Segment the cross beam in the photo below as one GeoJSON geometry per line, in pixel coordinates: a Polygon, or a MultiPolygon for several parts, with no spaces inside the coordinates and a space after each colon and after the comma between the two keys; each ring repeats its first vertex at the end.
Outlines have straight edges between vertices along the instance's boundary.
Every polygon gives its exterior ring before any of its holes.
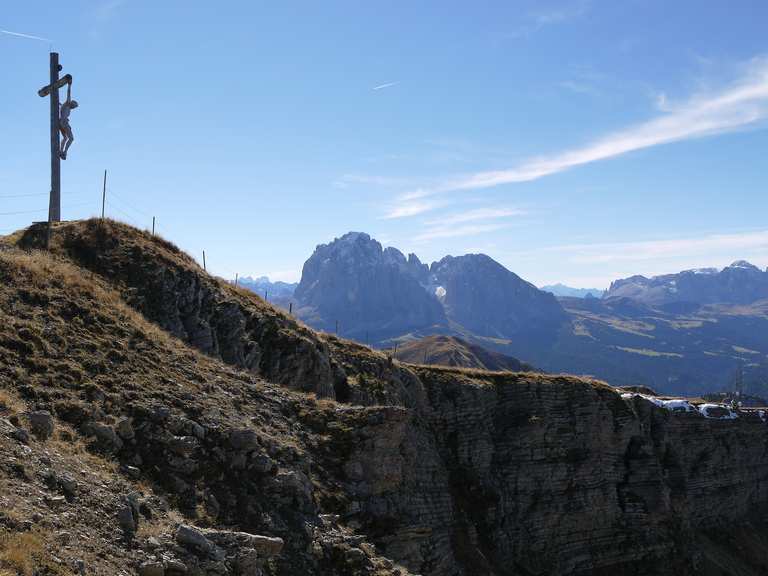
{"type": "Polygon", "coordinates": [[[61,204],[59,138],[59,89],[65,85],[72,82],[72,77],[68,74],[60,79],[59,74],[61,67],[59,63],[59,54],[55,52],[50,52],[50,84],[42,88],[37,92],[40,97],[50,97],[50,136],[51,158],[51,183],[48,222],[57,222],[61,221],[61,204]]]}

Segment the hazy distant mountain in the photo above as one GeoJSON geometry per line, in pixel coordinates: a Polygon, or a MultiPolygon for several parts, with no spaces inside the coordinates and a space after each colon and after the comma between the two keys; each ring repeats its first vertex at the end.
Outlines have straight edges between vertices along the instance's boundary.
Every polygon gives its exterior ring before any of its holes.
{"type": "Polygon", "coordinates": [[[551,293],[559,297],[570,297],[583,298],[587,297],[602,298],[604,290],[593,288],[575,288],[559,283],[552,285],[548,285],[541,287],[541,290],[551,293]]]}
{"type": "Polygon", "coordinates": [[[485,254],[469,254],[457,257],[447,256],[430,266],[430,278],[450,320],[476,335],[498,338],[512,338],[524,335],[527,339],[553,336],[567,318],[562,306],[552,294],[539,290],[485,254]]]}
{"type": "Polygon", "coordinates": [[[293,295],[298,283],[288,283],[280,281],[272,283],[267,276],[263,276],[256,278],[246,276],[238,279],[238,285],[249,289],[264,297],[266,293],[268,298],[288,298],[293,295]]]}
{"type": "Polygon", "coordinates": [[[328,244],[319,245],[304,265],[301,280],[293,295],[299,305],[297,314],[313,327],[333,331],[338,320],[343,336],[361,339],[367,336],[373,341],[404,333],[416,329],[447,325],[447,319],[440,303],[435,296],[425,289],[420,282],[427,280],[428,270],[413,254],[407,258],[395,248],[382,249],[381,244],[364,233],[350,232],[328,244]]]}
{"type": "Polygon", "coordinates": [[[748,262],[740,260],[721,270],[710,268],[684,271],[679,273],[652,277],[636,276],[614,281],[605,295],[605,299],[616,298],[629,298],[642,303],[655,306],[686,303],[701,305],[708,304],[749,304],[759,300],[768,298],[768,271],[763,271],[748,262]]]}
{"type": "Polygon", "coordinates": [[[439,365],[481,369],[495,371],[534,371],[532,367],[511,356],[488,350],[478,345],[453,336],[440,335],[427,337],[409,342],[398,347],[397,357],[400,361],[418,364],[439,365]]]}

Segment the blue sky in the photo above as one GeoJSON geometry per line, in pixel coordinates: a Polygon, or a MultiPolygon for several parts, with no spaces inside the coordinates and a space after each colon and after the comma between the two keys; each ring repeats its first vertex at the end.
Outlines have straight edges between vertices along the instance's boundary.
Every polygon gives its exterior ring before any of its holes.
{"type": "MultiPolygon", "coordinates": [[[[63,167],[63,218],[74,219],[99,213],[103,170],[108,168],[108,214],[145,228],[156,215],[158,231],[198,258],[205,248],[210,269],[223,276],[268,274],[274,279],[295,280],[315,245],[357,229],[430,262],[445,255],[484,251],[532,282],[604,287],[614,278],[640,273],[648,275],[706,266],[723,266],[740,257],[768,267],[768,47],[766,2],[564,0],[553,2],[213,2],[126,0],[50,2],[5,2],[0,10],[0,29],[50,39],[64,66],[75,77],[74,94],[82,106],[71,115],[76,140],[63,167]]],[[[0,234],[46,217],[48,178],[48,104],[35,93],[47,80],[48,42],[2,33],[0,37],[0,137],[0,234]]]]}

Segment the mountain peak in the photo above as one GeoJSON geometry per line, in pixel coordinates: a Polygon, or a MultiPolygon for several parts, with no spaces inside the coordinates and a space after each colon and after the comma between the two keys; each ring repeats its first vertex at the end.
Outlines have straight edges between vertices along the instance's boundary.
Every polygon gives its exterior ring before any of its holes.
{"type": "Polygon", "coordinates": [[[760,272],[761,270],[756,266],[745,260],[737,260],[730,264],[726,269],[743,269],[752,270],[760,272]]]}

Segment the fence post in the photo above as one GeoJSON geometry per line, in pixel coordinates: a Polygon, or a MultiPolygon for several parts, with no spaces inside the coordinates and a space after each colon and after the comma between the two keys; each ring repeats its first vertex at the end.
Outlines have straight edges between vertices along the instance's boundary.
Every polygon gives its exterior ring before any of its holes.
{"type": "Polygon", "coordinates": [[[204,271],[207,271],[206,266],[206,259],[205,250],[203,250],[202,253],[203,259],[203,263],[204,271]]]}
{"type": "Polygon", "coordinates": [[[155,234],[155,218],[153,215],[152,222],[152,236],[156,235],[155,234]]]}
{"type": "Polygon", "coordinates": [[[102,206],[101,219],[103,222],[105,215],[105,205],[106,187],[107,171],[105,168],[104,173],[103,183],[102,200],[102,206]]]}

